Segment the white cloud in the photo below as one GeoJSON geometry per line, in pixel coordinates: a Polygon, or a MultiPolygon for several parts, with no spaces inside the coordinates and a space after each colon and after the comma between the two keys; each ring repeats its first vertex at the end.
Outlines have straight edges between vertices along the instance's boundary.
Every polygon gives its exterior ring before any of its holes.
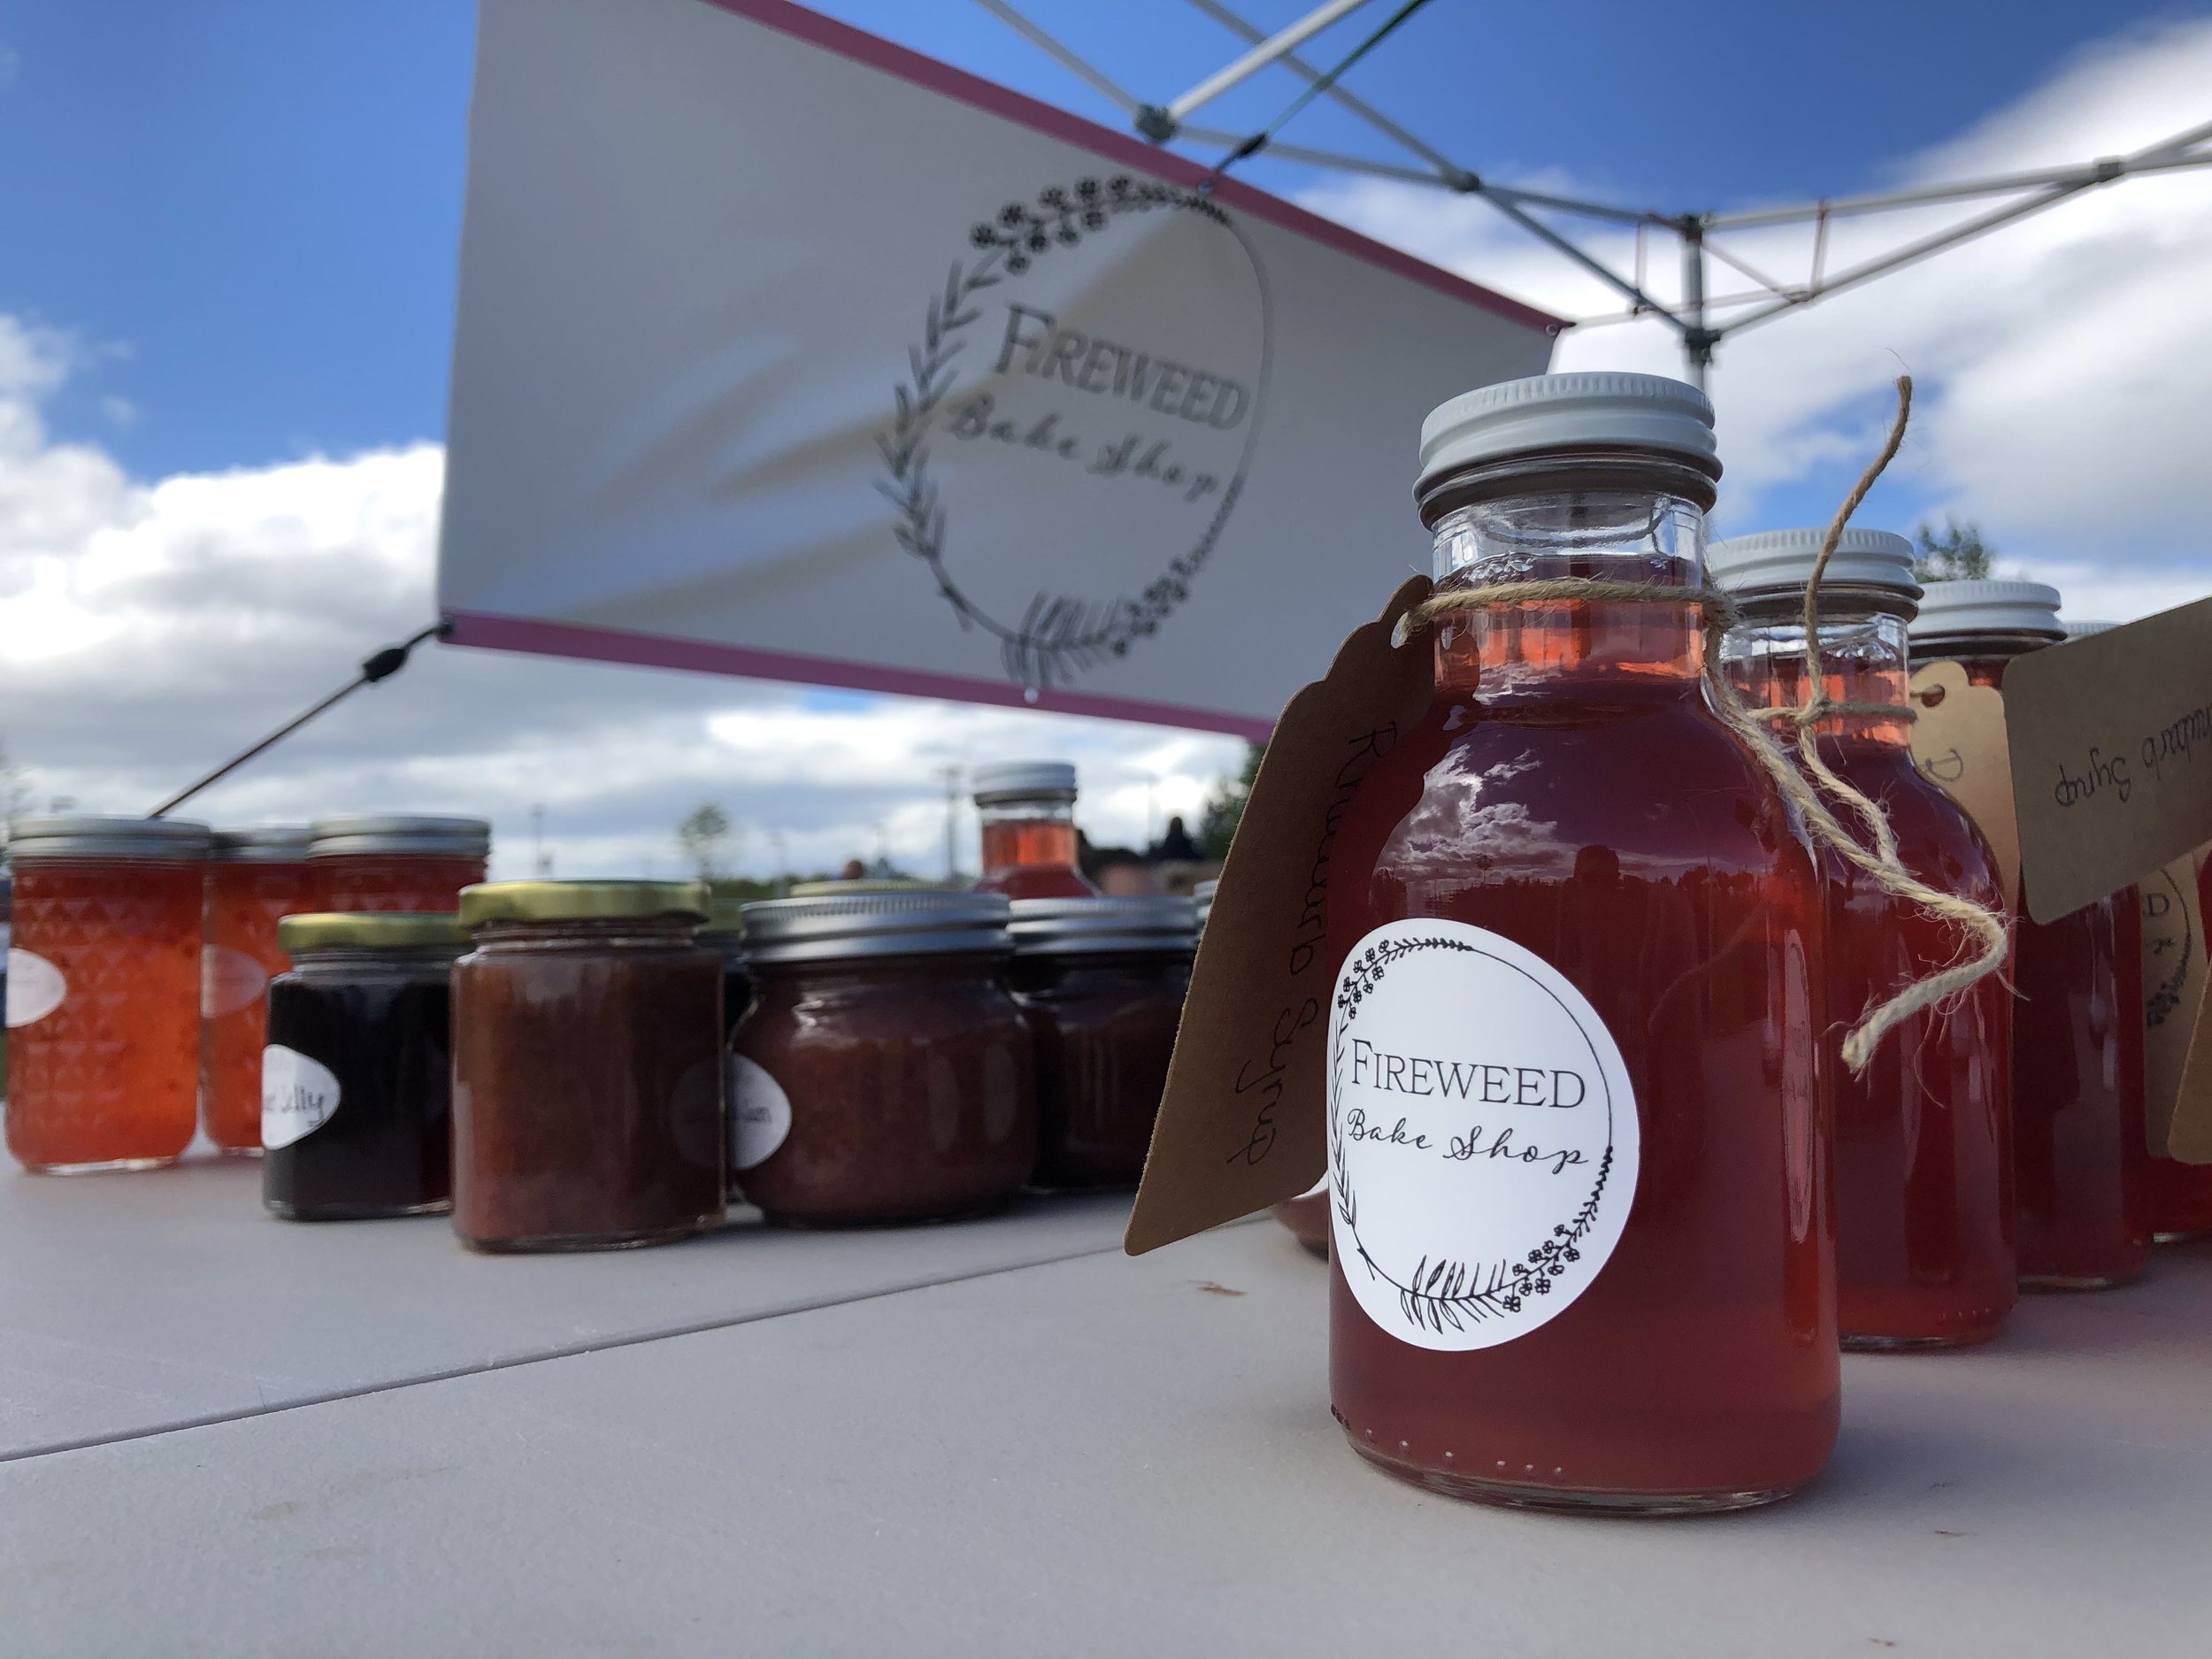
{"type": "MultiPolygon", "coordinates": [[[[219,785],[188,810],[233,824],[372,809],[469,811],[495,819],[503,873],[528,872],[533,807],[541,805],[557,873],[676,872],[672,825],[701,800],[717,799],[743,829],[740,868],[820,870],[885,851],[915,870],[943,867],[943,768],[1033,753],[1075,759],[1088,787],[1081,814],[1095,840],[1127,843],[1146,835],[1146,778],[1160,778],[1155,826],[1196,799],[1241,753],[1230,740],[1016,710],[799,692],[729,680],[429,647],[395,680],[361,692],[305,732],[219,785]]],[[[140,811],[348,678],[360,657],[428,621],[443,455],[433,445],[135,485],[98,449],[50,441],[39,409],[68,373],[66,343],[0,321],[0,729],[12,760],[28,769],[36,804],[65,795],[87,810],[140,811]]],[[[962,859],[973,867],[973,815],[962,810],[962,859]]]]}
{"type": "MultiPolygon", "coordinates": [[[[1771,503],[1809,511],[1806,480],[1847,480],[1873,450],[1888,412],[1887,383],[1903,367],[1916,377],[1919,408],[1914,433],[1881,502],[1977,518],[2015,567],[2070,583],[2070,613],[2124,618],[2212,592],[2212,557],[2197,496],[2212,436],[2212,169],[2131,178],[1724,342],[1712,383],[1729,476],[1718,518],[1730,533],[1760,527],[1771,503]]],[[[2034,92],[1894,170],[1901,186],[2071,163],[2142,148],[2202,121],[2212,77],[2212,20],[2140,29],[2079,56],[2034,92]]],[[[1317,190],[1309,204],[1484,281],[1574,317],[1618,311],[1617,296],[1479,203],[1409,186],[1364,181],[1317,190]]],[[[1682,373],[1679,346],[1662,324],[1647,321],[1571,332],[1562,342],[1556,366],[1682,373]]],[[[1827,250],[1831,273],[1978,211],[1969,205],[1835,222],[1827,250]]],[[[1800,280],[1809,266],[1810,232],[1793,227],[1741,232],[1722,244],[1778,280],[1800,280]]],[[[1653,292],[1664,300],[1676,291],[1674,241],[1652,237],[1653,292]]],[[[1609,232],[1591,243],[1619,270],[1634,265],[1632,235],[1609,232]]],[[[1749,280],[1715,265],[1711,291],[1749,288],[1749,280]]]]}

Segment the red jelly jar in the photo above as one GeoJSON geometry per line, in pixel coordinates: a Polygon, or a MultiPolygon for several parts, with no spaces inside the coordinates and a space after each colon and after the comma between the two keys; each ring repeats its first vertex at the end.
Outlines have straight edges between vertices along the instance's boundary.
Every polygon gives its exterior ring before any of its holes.
{"type": "Polygon", "coordinates": [[[310,830],[303,824],[214,831],[206,877],[201,975],[200,1110],[203,1130],[223,1152],[252,1155],[262,1148],[262,1053],[266,1036],[268,983],[290,966],[278,940],[280,918],[312,910],[317,907],[317,874],[308,857],[310,830]]]}
{"type": "Polygon", "coordinates": [[[981,819],[981,875],[973,890],[1024,898],[1095,896],[1097,891],[1079,868],[1079,838],[1071,814],[1077,795],[1075,768],[1064,762],[1036,761],[1007,763],[979,768],[973,775],[973,797],[981,819]]]}
{"type": "MultiPolygon", "coordinates": [[[[1823,1093],[1833,1133],[1839,1325],[1845,1348],[1868,1349],[1964,1345],[1993,1337],[2016,1302],[2008,1081],[2011,995],[1995,974],[1887,1033],[1855,1076],[1842,1059],[1841,1042],[1861,1016],[1911,982],[1954,964],[1974,941],[1824,849],[1826,885],[1824,972],[1830,1022],[1822,1042],[1823,1093]]],[[[1813,739],[1828,770],[1880,806],[1908,872],[1928,887],[2001,912],[2003,902],[1993,853],[1962,808],[1916,768],[1910,751],[1907,626],[1919,598],[1910,541],[1885,531],[1847,529],[1825,572],[1820,594],[1817,648],[1825,696],[1867,710],[1818,722],[1813,739]]],[[[1809,529],[1769,532],[1716,543],[1708,551],[1712,579],[1738,600],[1745,621],[1727,636],[1727,674],[1752,706],[1795,708],[1806,701],[1803,594],[1826,532],[1809,529]]],[[[1830,801],[1839,823],[1872,844],[1848,806],[1830,801]]]]}
{"type": "Polygon", "coordinates": [[[1141,1174],[1164,1091],[1188,985],[1195,941],[1193,903],[1178,896],[1014,900],[1011,932],[1015,952],[1010,982],[1029,1018],[1036,1045],[1039,1128],[1035,1184],[1053,1189],[1135,1187],[1141,1174]]]}
{"type": "MultiPolygon", "coordinates": [[[[2145,1269],[2150,1241],[2139,895],[2132,886],[2046,925],[2030,918],[2024,893],[2010,971],[2016,1004],[2011,1073],[2018,1268],[2024,1286],[2049,1289],[2101,1289],[2131,1282],[2145,1269]]],[[[1929,583],[1909,634],[1917,660],[1957,659],[1974,684],[2001,689],[2006,664],[2016,656],[2063,641],[2057,589],[2031,581],[1964,580],[1929,583]]]]}
{"type": "Polygon", "coordinates": [[[490,847],[490,825],[472,818],[379,814],[324,818],[312,824],[310,854],[320,885],[319,910],[333,912],[390,911],[411,913],[449,913],[457,910],[461,888],[484,881],[490,847]]]}
{"type": "Polygon", "coordinates": [[[1356,1451],[1391,1473],[1443,1494],[1532,1507],[1664,1514],[1741,1508],[1788,1495],[1824,1465],[1839,1424],[1832,1226],[1816,1079],[1821,889],[1811,852],[1764,768],[1707,703],[1702,524],[1718,475],[1709,402],[1693,387],[1650,376],[1609,373],[1542,377],[1486,388],[1444,404],[1424,425],[1417,502],[1434,536],[1440,594],[1516,583],[1495,601],[1444,613],[1411,649],[1434,651],[1432,704],[1394,746],[1383,734],[1332,847],[1328,943],[1340,961],[1327,1048],[1333,1409],[1356,1451]],[[1526,585],[1587,580],[1638,592],[1529,594],[1526,585]]]}
{"type": "Polygon", "coordinates": [[[13,913],[6,988],[8,1036],[5,1134],[10,1151],[27,1170],[59,1173],[156,1167],[174,1162],[191,1141],[196,1126],[203,885],[211,831],[198,823],[86,815],[18,819],[7,847],[13,871],[13,913]]]}

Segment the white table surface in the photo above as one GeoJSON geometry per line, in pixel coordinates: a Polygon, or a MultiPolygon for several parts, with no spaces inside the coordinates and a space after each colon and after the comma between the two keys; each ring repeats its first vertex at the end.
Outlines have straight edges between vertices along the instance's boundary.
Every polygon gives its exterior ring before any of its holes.
{"type": "MultiPolygon", "coordinates": [[[[1422,1494],[1368,1470],[1345,1447],[1325,1409],[1324,1271],[1276,1228],[1233,1227],[1133,1262],[1103,1252],[647,1340],[0,1464],[0,1643],[10,1654],[1268,1654],[1852,1655],[2182,1655],[2212,1651],[2212,1254],[2162,1254],[2151,1281],[2122,1293],[2030,1301],[1998,1343],[1971,1353],[1847,1358],[1845,1436],[1833,1465],[1807,1494],[1770,1510],[1691,1521],[1627,1522],[1500,1512],[1422,1494]]],[[[899,1256],[905,1237],[874,1233],[862,1242],[899,1256]]]]}
{"type": "Polygon", "coordinates": [[[1010,1215],[971,1224],[887,1232],[793,1233],[741,1220],[718,1233],[657,1248],[562,1256],[484,1256],[462,1249],[443,1217],[313,1225],[282,1221],[261,1210],[257,1161],[210,1158],[157,1171],[61,1178],[0,1172],[0,1459],[779,1314],[1118,1247],[1128,1204],[1118,1197],[1033,1199],[1010,1215]]]}

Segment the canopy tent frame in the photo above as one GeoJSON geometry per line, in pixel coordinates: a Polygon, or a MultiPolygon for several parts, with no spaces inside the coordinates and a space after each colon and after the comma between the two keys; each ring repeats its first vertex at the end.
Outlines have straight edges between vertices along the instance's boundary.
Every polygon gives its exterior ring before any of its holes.
{"type": "MultiPolygon", "coordinates": [[[[976,2],[1116,104],[1139,133],[1160,146],[1174,142],[1217,151],[1216,173],[1256,152],[1322,169],[1429,187],[1478,198],[1621,296],[1625,309],[1575,319],[1565,326],[1588,327],[1651,318],[1676,331],[1690,380],[1704,387],[1718,345],[1730,337],[1911,265],[2095,189],[2133,177],[2212,165],[2212,120],[2130,153],[2066,165],[1735,212],[1665,211],[1591,201],[1496,183],[1458,164],[1336,81],[1348,63],[1325,71],[1301,56],[1297,49],[1372,0],[1328,0],[1271,35],[1218,0],[1187,0],[1190,5],[1247,42],[1247,50],[1178,97],[1156,105],[1129,93],[1004,0],[976,2]],[[1271,128],[1251,136],[1187,124],[1187,116],[1274,64],[1299,77],[1307,87],[1285,119],[1312,96],[1325,96],[1413,157],[1413,165],[1277,142],[1271,128]],[[1832,273],[1827,268],[1829,227],[1834,221],[1993,197],[2011,199],[1832,273]],[[1718,240],[1722,235],[1797,224],[1813,226],[1813,243],[1804,280],[1789,282],[1769,276],[1718,240]],[[1635,273],[1624,273],[1538,214],[1541,212],[1637,228],[1635,273]],[[1673,303],[1654,296],[1645,283],[1645,237],[1655,231],[1673,235],[1680,243],[1681,293],[1673,303]],[[1714,261],[1757,286],[1714,295],[1707,281],[1714,261]]],[[[1419,7],[1402,6],[1383,34],[1419,7]]]]}

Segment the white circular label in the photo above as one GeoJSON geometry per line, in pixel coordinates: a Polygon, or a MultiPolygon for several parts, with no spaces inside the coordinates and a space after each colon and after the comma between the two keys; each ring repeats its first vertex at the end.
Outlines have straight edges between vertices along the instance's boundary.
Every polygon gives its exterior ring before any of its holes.
{"type": "Polygon", "coordinates": [[[340,1084],[331,1071],[315,1059],[283,1045],[270,1044],[263,1050],[261,1140],[265,1149],[288,1146],[321,1127],[334,1115],[341,1102],[340,1084]]]}
{"type": "Polygon", "coordinates": [[[1501,1345],[1549,1322],[1590,1286],[1617,1244],[1636,1191],[1640,1140],[1634,1096],[1618,1048],[1590,1004],[1553,965],[1502,936],[1457,921],[1411,918],[1375,929],[1352,951],[1338,978],[1332,1016],[1328,1102],[1331,1212],[1335,1256],[1363,1311],[1386,1333],[1419,1348],[1460,1351],[1501,1345]]]}
{"type": "Polygon", "coordinates": [[[5,1025],[10,1028],[28,1025],[54,1011],[65,998],[68,987],[65,978],[55,964],[29,951],[9,948],[6,957],[5,1025]]]}
{"type": "Polygon", "coordinates": [[[784,1142],[792,1123],[789,1098],[770,1072],[746,1056],[731,1053],[727,1069],[730,1118],[730,1148],[732,1168],[741,1172],[767,1160],[784,1142]]]}
{"type": "Polygon", "coordinates": [[[248,1009],[264,994],[270,976],[257,959],[234,948],[210,943],[202,948],[201,1012],[204,1018],[216,1018],[248,1009]]]}

